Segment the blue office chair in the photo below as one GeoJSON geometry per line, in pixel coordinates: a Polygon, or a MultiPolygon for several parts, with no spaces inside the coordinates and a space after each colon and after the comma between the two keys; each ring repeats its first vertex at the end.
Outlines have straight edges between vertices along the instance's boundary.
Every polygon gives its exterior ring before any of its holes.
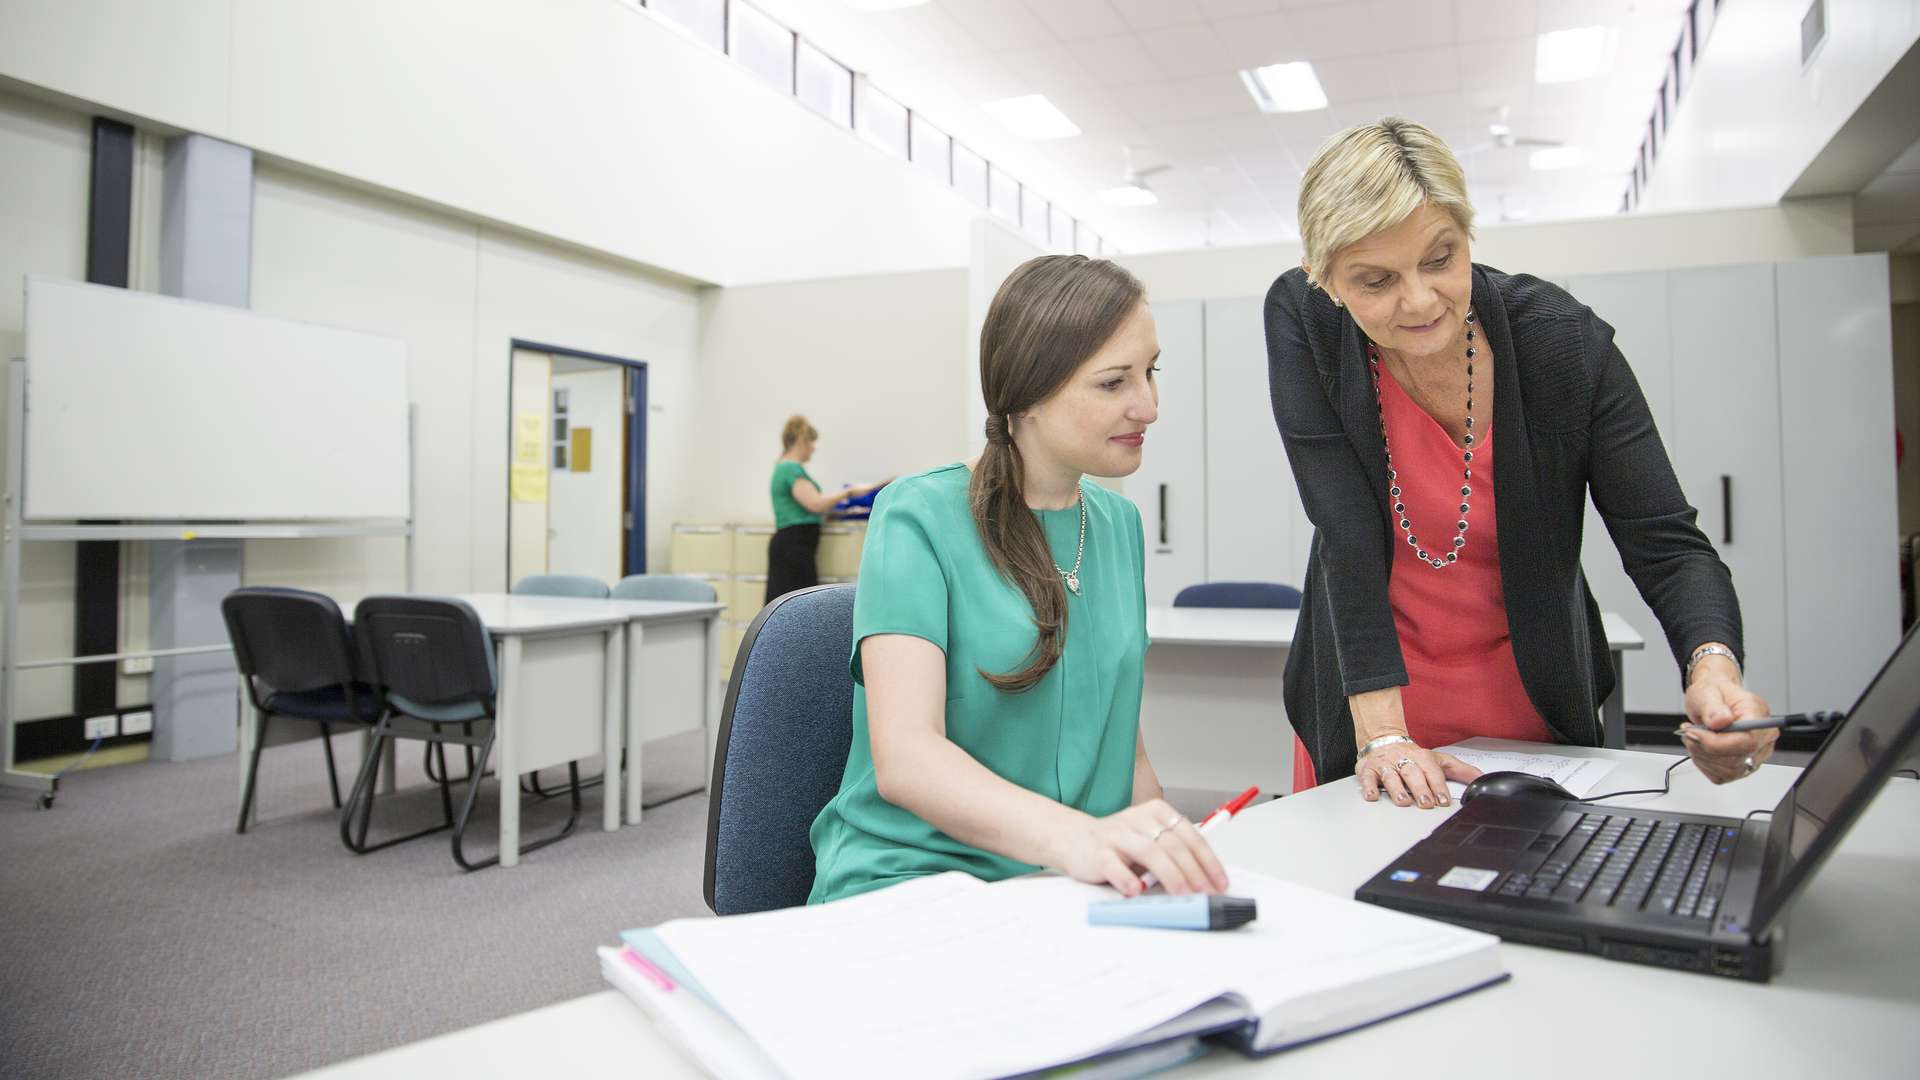
{"type": "Polygon", "coordinates": [[[1299,590],[1285,584],[1262,582],[1210,582],[1186,587],[1177,594],[1173,602],[1174,607],[1233,608],[1251,609],[1300,608],[1303,596],[1299,590]]]}
{"type": "MultiPolygon", "coordinates": [[[[366,644],[370,674],[386,693],[387,707],[373,730],[374,740],[341,819],[341,840],[351,851],[362,854],[450,828],[452,856],[463,869],[474,870],[498,863],[498,855],[477,862],[466,858],[462,840],[476,802],[496,733],[498,672],[492,642],[475,609],[459,599],[416,596],[371,596],[356,606],[355,631],[366,644]],[[396,738],[421,738],[440,753],[440,788],[445,821],[439,825],[369,845],[367,839],[378,767],[386,741],[396,738]],[[464,804],[456,815],[452,804],[444,754],[445,744],[478,748],[476,760],[470,765],[464,804]]],[[[558,833],[520,846],[525,853],[569,836],[577,823],[582,805],[577,764],[570,763],[572,814],[558,833]]]]}
{"type": "Polygon", "coordinates": [[[608,585],[596,578],[582,575],[554,574],[534,574],[525,576],[512,586],[511,592],[516,595],[531,595],[576,597],[594,599],[605,599],[609,597],[608,585]]]}
{"type": "Polygon", "coordinates": [[[699,603],[711,603],[717,601],[717,593],[711,584],[701,579],[676,575],[640,574],[625,577],[614,586],[611,592],[612,599],[699,603]]]}
{"type": "Polygon", "coordinates": [[[704,882],[705,901],[720,916],[804,904],[811,891],[816,870],[808,832],[813,821],[838,790],[850,747],[853,688],[849,667],[855,586],[832,583],[786,594],[764,607],[749,626],[734,665],[723,708],[711,784],[704,882]]]}
{"type": "Polygon", "coordinates": [[[258,767],[268,728],[273,720],[299,720],[319,725],[334,808],[342,804],[331,740],[334,725],[362,726],[376,723],[384,707],[380,693],[364,681],[351,633],[335,601],[322,594],[287,588],[253,587],[234,590],[221,600],[221,607],[243,685],[260,720],[249,763],[236,832],[245,834],[253,808],[258,767]]]}

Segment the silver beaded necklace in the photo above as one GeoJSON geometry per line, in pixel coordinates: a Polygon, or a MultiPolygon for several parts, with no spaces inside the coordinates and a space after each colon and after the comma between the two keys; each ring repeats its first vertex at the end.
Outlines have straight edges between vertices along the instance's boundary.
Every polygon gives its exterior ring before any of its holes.
{"type": "Polygon", "coordinates": [[[1053,563],[1056,572],[1060,574],[1068,588],[1076,595],[1082,593],[1078,575],[1084,556],[1084,551],[1087,520],[1083,485],[1077,482],[1076,488],[1079,513],[1079,536],[1075,562],[1071,570],[1060,568],[1057,563],[1053,563]]]}
{"type": "Polygon", "coordinates": [[[1450,550],[1435,556],[1419,544],[1407,511],[1392,459],[1381,397],[1380,359],[1377,345],[1370,340],[1367,344],[1368,359],[1380,422],[1394,514],[1417,558],[1436,569],[1456,563],[1465,543],[1470,505],[1474,436],[1473,397],[1473,360],[1476,355],[1475,314],[1470,308],[1465,319],[1467,393],[1464,444],[1462,452],[1463,480],[1460,490],[1459,517],[1450,550]]]}

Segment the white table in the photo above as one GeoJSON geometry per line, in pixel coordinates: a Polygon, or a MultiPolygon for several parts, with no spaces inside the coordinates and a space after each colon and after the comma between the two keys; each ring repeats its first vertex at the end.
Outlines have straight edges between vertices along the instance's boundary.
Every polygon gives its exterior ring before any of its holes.
{"type": "MultiPolygon", "coordinates": [[[[1907,1076],[1920,1053],[1920,920],[1909,898],[1920,893],[1920,862],[1911,831],[1920,818],[1920,783],[1895,778],[1811,884],[1792,913],[1785,971],[1766,985],[1674,972],[1530,946],[1502,945],[1511,981],[1380,1025],[1256,1061],[1219,1049],[1177,1074],[1181,1076],[1382,1076],[1392,1061],[1486,1078],[1667,1076],[1700,1073],[1716,1076],[1907,1076]]],[[[640,1010],[610,990],[334,1066],[309,1075],[336,1080],[369,1080],[449,1073],[470,1077],[519,1078],[576,1069],[603,1073],[610,1062],[626,1074],[670,1079],[703,1075],[664,1039],[640,1010]]],[[[1212,837],[1229,862],[1345,896],[1446,818],[1452,809],[1421,810],[1361,801],[1350,778],[1254,807],[1212,837]]],[[[1737,816],[1775,803],[1799,770],[1767,764],[1752,778],[1716,789],[1686,765],[1677,771],[1672,795],[1614,802],[1737,816]]],[[[1622,763],[1603,782],[1607,790],[1655,785],[1670,756],[1556,745],[1555,755],[1613,758],[1622,763]]],[[[1525,749],[1527,744],[1475,740],[1488,748],[1525,749]]],[[[610,944],[620,927],[606,927],[610,944]]]]}
{"type": "MultiPolygon", "coordinates": [[[[1149,753],[1162,784],[1172,787],[1238,790],[1251,782],[1272,793],[1291,792],[1293,731],[1286,722],[1282,697],[1283,671],[1299,614],[1297,609],[1160,608],[1147,609],[1147,629],[1153,645],[1147,656],[1141,718],[1149,753]]],[[[1644,639],[1620,615],[1602,614],[1616,675],[1616,690],[1602,707],[1604,745],[1625,746],[1622,651],[1644,649],[1644,639]]]]}
{"type": "Polygon", "coordinates": [[[624,795],[626,823],[639,823],[642,815],[642,746],[647,741],[698,729],[705,729],[706,777],[711,775],[723,696],[718,677],[721,656],[720,619],[723,604],[629,600],[584,601],[604,605],[626,617],[623,737],[610,732],[607,745],[626,747],[626,771],[623,785],[612,782],[620,755],[609,754],[607,775],[610,779],[604,810],[604,829],[618,828],[624,795]]]}
{"type": "MultiPolygon", "coordinates": [[[[499,674],[495,771],[500,778],[500,865],[517,866],[519,854],[519,776],[599,754],[606,761],[610,778],[602,825],[608,832],[620,827],[623,789],[629,822],[640,821],[640,743],[645,739],[706,727],[709,769],[721,702],[717,685],[719,604],[478,593],[458,597],[473,606],[494,641],[499,674]],[[624,790],[617,777],[622,745],[630,750],[624,790]]],[[[257,725],[244,694],[240,764],[242,781],[257,725]]],[[[390,756],[383,788],[393,790],[390,756]]],[[[282,723],[280,729],[310,728],[282,723]]],[[[341,606],[351,620],[351,605],[341,606]]]]}

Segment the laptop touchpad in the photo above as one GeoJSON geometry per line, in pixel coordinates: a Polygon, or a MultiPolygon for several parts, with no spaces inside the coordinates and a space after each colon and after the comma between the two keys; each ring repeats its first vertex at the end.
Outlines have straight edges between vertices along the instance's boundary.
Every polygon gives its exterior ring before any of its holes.
{"type": "Polygon", "coordinates": [[[1525,849],[1538,834],[1537,830],[1531,830],[1492,826],[1481,826],[1467,840],[1465,846],[1485,849],[1517,851],[1525,849]]]}

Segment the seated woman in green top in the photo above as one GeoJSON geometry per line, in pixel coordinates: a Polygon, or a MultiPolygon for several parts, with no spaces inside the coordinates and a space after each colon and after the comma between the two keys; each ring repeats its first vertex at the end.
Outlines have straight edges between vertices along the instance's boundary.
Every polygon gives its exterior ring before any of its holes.
{"type": "Polygon", "coordinates": [[[822,517],[841,501],[866,494],[878,485],[853,486],[824,493],[804,467],[813,452],[820,433],[800,414],[789,417],[782,431],[783,456],[777,461],[769,487],[776,529],[769,542],[767,583],[764,603],[769,603],[788,592],[818,585],[816,558],[822,517]]]}
{"type": "Polygon", "coordinates": [[[981,382],[988,411],[987,445],[980,457],[895,481],[877,498],[863,550],[854,614],[852,743],[840,790],[811,826],[817,869],[811,903],[836,899],[921,875],[959,869],[992,881],[1046,867],[1135,896],[1148,870],[1173,894],[1226,889],[1226,871],[1194,826],[1165,803],[1138,729],[1146,636],[1143,533],[1136,507],[1083,476],[1124,477],[1139,468],[1144,430],[1157,418],[1157,335],[1139,283],[1115,263],[1078,256],[1047,256],[1024,263],[1000,286],[982,332],[981,382]]]}

